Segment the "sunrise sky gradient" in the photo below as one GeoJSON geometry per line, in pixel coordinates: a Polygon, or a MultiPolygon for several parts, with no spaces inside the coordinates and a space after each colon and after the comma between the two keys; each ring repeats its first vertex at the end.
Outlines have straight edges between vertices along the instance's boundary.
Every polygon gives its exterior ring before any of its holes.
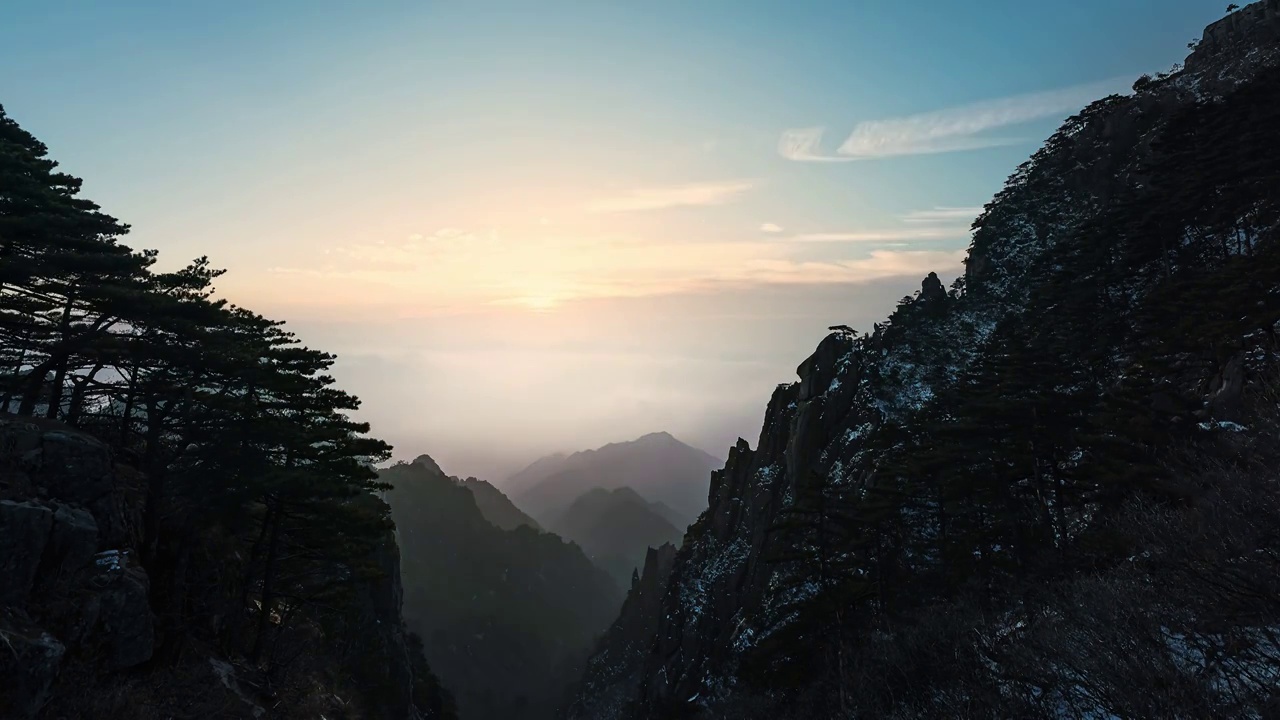
{"type": "Polygon", "coordinates": [[[932,270],[949,282],[959,271],[972,219],[1008,176],[1062,120],[1096,97],[1127,90],[1139,73],[1161,71],[1185,57],[1185,45],[1223,11],[1218,0],[1081,0],[1077,2],[735,2],[299,1],[195,3],[0,1],[0,104],[85,183],[85,194],[134,227],[128,243],[161,250],[162,264],[176,265],[203,254],[228,271],[218,288],[233,301],[289,322],[308,344],[340,354],[337,378],[365,401],[362,416],[405,457],[430,452],[448,472],[496,479],[545,451],[582,449],[663,429],[720,457],[739,434],[754,442],[766,399],[835,323],[867,329],[932,270]]]}

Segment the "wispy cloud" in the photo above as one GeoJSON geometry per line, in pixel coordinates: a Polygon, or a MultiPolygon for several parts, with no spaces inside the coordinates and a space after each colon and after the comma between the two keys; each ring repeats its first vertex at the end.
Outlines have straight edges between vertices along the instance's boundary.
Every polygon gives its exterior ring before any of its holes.
{"type": "Polygon", "coordinates": [[[857,283],[898,276],[921,276],[932,270],[945,275],[958,271],[966,254],[965,250],[945,251],[889,250],[876,249],[863,258],[826,262],[801,262],[789,259],[773,259],[754,262],[742,269],[740,278],[732,278],[752,283],[785,284],[857,283]]]}
{"type": "Polygon", "coordinates": [[[821,243],[883,243],[917,240],[948,239],[957,239],[966,237],[969,233],[967,228],[956,226],[923,226],[896,229],[865,231],[804,233],[788,236],[786,240],[792,242],[821,243]]]}
{"type": "Polygon", "coordinates": [[[972,221],[984,211],[982,207],[936,207],[930,210],[922,210],[910,212],[900,217],[902,221],[910,223],[955,223],[972,221]]]}
{"type": "Polygon", "coordinates": [[[1109,94],[1128,91],[1129,78],[1114,78],[1108,80],[1053,90],[989,100],[919,114],[859,123],[833,154],[822,151],[823,127],[788,129],[782,133],[778,146],[780,155],[791,160],[814,162],[843,162],[908,155],[944,153],[1001,146],[1021,142],[1023,138],[990,136],[989,132],[1055,116],[1062,116],[1079,110],[1093,100],[1109,94]]]}
{"type": "Polygon", "coordinates": [[[752,180],[733,180],[716,182],[684,184],[664,187],[639,188],[618,196],[600,199],[589,204],[587,210],[594,213],[609,213],[654,210],[674,207],[722,205],[731,202],[758,184],[752,180]]]}
{"type": "Polygon", "coordinates": [[[917,240],[951,240],[968,238],[972,219],[981,213],[982,209],[973,207],[935,207],[927,210],[916,210],[897,216],[902,226],[889,228],[831,232],[813,232],[793,234],[781,239],[788,242],[801,243],[873,243],[886,246],[903,244],[917,240]]]}
{"type": "Polygon", "coordinates": [[[785,228],[773,223],[765,223],[760,226],[760,231],[766,233],[774,234],[783,232],[785,228]]]}

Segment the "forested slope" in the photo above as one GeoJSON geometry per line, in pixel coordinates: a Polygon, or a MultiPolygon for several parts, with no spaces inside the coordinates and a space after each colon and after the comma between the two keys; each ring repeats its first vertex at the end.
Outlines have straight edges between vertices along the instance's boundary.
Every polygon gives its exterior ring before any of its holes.
{"type": "Polygon", "coordinates": [[[176,271],[155,271],[156,252],[134,250],[120,242],[128,228],[79,195],[81,180],[58,171],[45,146],[0,110],[0,571],[0,716],[135,718],[259,716],[306,717],[355,713],[365,717],[450,717],[449,703],[401,624],[397,552],[374,463],[388,457],[390,449],[347,415],[359,402],[333,384],[332,355],[303,346],[282,324],[216,298],[213,282],[221,275],[203,257],[176,271]]]}

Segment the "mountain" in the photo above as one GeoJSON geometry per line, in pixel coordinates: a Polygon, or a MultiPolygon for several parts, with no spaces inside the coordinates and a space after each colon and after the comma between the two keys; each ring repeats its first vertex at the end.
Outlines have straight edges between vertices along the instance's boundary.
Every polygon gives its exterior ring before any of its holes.
{"type": "MultiPolygon", "coordinates": [[[[484,518],[497,527],[509,530],[524,524],[534,529],[540,529],[539,524],[515,506],[505,494],[489,483],[472,477],[461,479],[455,476],[448,476],[452,482],[469,490],[474,497],[477,506],[484,518]]],[[[446,475],[439,465],[428,455],[422,455],[415,459],[414,464],[433,474],[446,475]]]]}
{"type": "Polygon", "coordinates": [[[633,571],[643,566],[648,549],[668,544],[679,545],[684,533],[663,516],[664,506],[649,503],[631,488],[623,487],[611,491],[597,487],[576,499],[551,526],[552,531],[567,539],[577,543],[596,564],[608,571],[623,588],[629,585],[633,571]]]}
{"type": "Polygon", "coordinates": [[[541,529],[538,523],[515,506],[506,495],[488,482],[471,477],[456,482],[470,490],[481,513],[490,523],[504,530],[509,530],[524,525],[536,530],[541,529]]]}
{"type": "Polygon", "coordinates": [[[555,717],[593,644],[615,616],[622,599],[618,585],[586,557],[578,546],[524,524],[509,530],[498,527],[482,514],[474,488],[447,476],[427,455],[409,463],[401,463],[380,472],[382,480],[394,486],[387,494],[402,553],[405,619],[410,629],[421,637],[426,657],[455,697],[460,717],[477,720],[519,717],[535,719],[555,717]]]}
{"type": "Polygon", "coordinates": [[[1135,82],[1133,95],[1103,97],[1070,119],[1022,166],[976,219],[964,274],[948,291],[933,273],[869,334],[837,328],[797,370],[798,380],[775,389],[755,449],[740,439],[711,481],[709,508],[690,529],[669,570],[645,567],[643,603],[635,590],[589,666],[569,717],[586,719],[892,717],[1269,717],[1277,707],[1280,547],[1274,528],[1280,493],[1274,481],[1280,443],[1280,123],[1280,0],[1266,0],[1235,11],[1208,27],[1183,66],[1135,82]]]}
{"type": "Polygon", "coordinates": [[[666,432],[648,434],[633,441],[609,444],[594,450],[544,457],[509,478],[504,485],[518,506],[546,525],[579,497],[595,488],[615,489],[628,486],[645,497],[667,505],[673,511],[676,527],[682,527],[705,510],[710,473],[723,465],[722,461],[701,450],[686,445],[666,432]]]}

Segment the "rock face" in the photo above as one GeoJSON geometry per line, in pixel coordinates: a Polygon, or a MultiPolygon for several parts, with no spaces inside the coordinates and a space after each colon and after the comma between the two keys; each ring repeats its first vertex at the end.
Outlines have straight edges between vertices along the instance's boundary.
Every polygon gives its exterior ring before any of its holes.
{"type": "MultiPolygon", "coordinates": [[[[736,716],[726,709],[745,692],[736,678],[742,656],[783,620],[787,606],[774,566],[766,560],[778,543],[773,529],[811,482],[856,486],[876,464],[870,448],[885,425],[913,415],[979,358],[998,324],[1017,321],[1027,306],[1033,275],[1043,257],[1101,211],[1108,200],[1139,181],[1137,167],[1149,147],[1149,137],[1176,111],[1226,94],[1261,68],[1277,65],[1280,30],[1280,0],[1266,0],[1238,11],[1211,26],[1184,69],[1139,90],[1135,96],[1098,101],[1035,157],[1036,176],[1006,191],[990,206],[973,242],[960,292],[950,297],[934,273],[925,278],[919,295],[901,305],[893,323],[862,339],[839,325],[797,369],[798,381],[774,390],[755,450],[741,438],[710,482],[709,507],[692,527],[672,564],[660,604],[651,599],[658,584],[647,565],[643,579],[591,663],[572,717],[599,719],[736,716]]],[[[1233,393],[1244,371],[1224,361],[1216,389],[1233,393]]]]}
{"type": "Polygon", "coordinates": [[[676,547],[669,543],[657,548],[649,548],[641,573],[634,580],[618,618],[600,644],[600,650],[589,663],[575,702],[566,715],[572,720],[592,720],[621,717],[636,696],[640,674],[654,633],[676,554],[676,547]]]}
{"type": "Polygon", "coordinates": [[[366,647],[365,656],[376,658],[382,663],[381,667],[365,669],[367,677],[361,682],[367,687],[370,682],[377,682],[376,695],[380,697],[386,717],[417,720],[431,709],[417,707],[414,692],[417,678],[407,633],[401,614],[403,595],[400,571],[400,550],[394,539],[389,537],[374,550],[373,562],[378,571],[376,579],[365,583],[361,589],[360,614],[350,620],[351,632],[361,635],[357,641],[366,647]]]}
{"type": "Polygon", "coordinates": [[[43,705],[68,647],[101,649],[104,666],[117,671],[136,666],[151,658],[154,645],[154,622],[148,600],[149,582],[145,571],[134,563],[128,552],[109,545],[127,539],[128,532],[114,481],[113,462],[106,447],[94,439],[54,423],[0,415],[0,570],[6,582],[0,583],[0,633],[13,647],[13,654],[0,663],[0,686],[18,688],[14,693],[0,694],[0,716],[26,717],[43,705]]]}
{"type": "Polygon", "coordinates": [[[5,693],[0,696],[0,710],[8,717],[30,717],[42,707],[57,676],[59,665],[65,653],[65,647],[55,638],[34,624],[26,614],[9,606],[0,610],[0,637],[7,649],[7,653],[0,653],[0,676],[3,680],[5,693]]]}

